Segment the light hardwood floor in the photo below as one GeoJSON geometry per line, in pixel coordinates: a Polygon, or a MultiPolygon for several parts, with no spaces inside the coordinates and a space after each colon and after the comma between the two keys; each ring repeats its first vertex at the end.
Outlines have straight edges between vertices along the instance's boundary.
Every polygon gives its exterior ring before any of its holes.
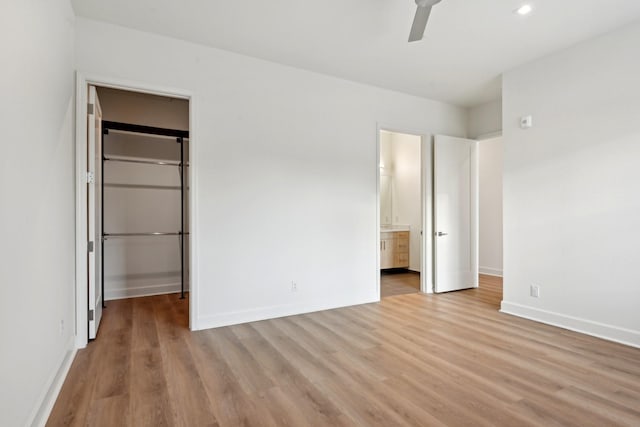
{"type": "Polygon", "coordinates": [[[381,271],[381,298],[412,293],[416,293],[420,292],[420,277],[419,273],[404,271],[381,271]]]}
{"type": "Polygon", "coordinates": [[[409,294],[385,298],[383,302],[191,333],[187,328],[187,302],[170,295],[110,302],[97,340],[78,353],[47,425],[159,426],[164,425],[195,426],[396,426],[400,425],[425,426],[640,426],[640,350],[499,313],[500,285],[483,279],[480,289],[437,295],[409,294]]]}

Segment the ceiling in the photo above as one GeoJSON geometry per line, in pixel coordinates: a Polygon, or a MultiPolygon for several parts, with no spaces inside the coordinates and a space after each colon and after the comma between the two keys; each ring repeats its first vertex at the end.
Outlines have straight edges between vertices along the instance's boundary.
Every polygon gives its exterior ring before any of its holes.
{"type": "Polygon", "coordinates": [[[243,0],[72,0],[76,15],[211,46],[275,62],[462,106],[472,106],[500,98],[500,74],[519,65],[640,19],[640,0],[444,0],[434,7],[423,41],[411,43],[407,40],[416,6],[413,0],[243,0]],[[525,2],[532,4],[534,11],[524,18],[513,11],[525,2]]]}

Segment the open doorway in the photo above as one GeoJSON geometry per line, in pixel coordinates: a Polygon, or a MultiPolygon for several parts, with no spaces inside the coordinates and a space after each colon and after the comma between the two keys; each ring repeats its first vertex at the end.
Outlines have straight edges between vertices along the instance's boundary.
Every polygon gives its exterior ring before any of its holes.
{"type": "Polygon", "coordinates": [[[502,199],[502,139],[473,140],[436,134],[434,145],[434,292],[439,293],[462,291],[475,298],[499,307],[502,296],[502,199]]]}
{"type": "Polygon", "coordinates": [[[489,138],[480,138],[478,143],[479,149],[479,217],[479,286],[485,300],[499,307],[503,294],[502,280],[503,272],[503,219],[502,204],[503,160],[503,138],[495,135],[489,138]]]}
{"type": "Polygon", "coordinates": [[[423,207],[422,166],[421,156],[422,136],[384,130],[380,130],[379,138],[380,150],[380,213],[380,298],[419,292],[421,288],[423,207]]]}
{"type": "Polygon", "coordinates": [[[89,249],[87,253],[88,305],[88,340],[99,338],[104,322],[122,325],[122,313],[153,312],[155,305],[170,312],[172,322],[189,327],[189,267],[190,263],[189,190],[189,128],[190,116],[188,99],[158,95],[89,84],[87,88],[87,155],[86,160],[87,238],[89,249]]]}

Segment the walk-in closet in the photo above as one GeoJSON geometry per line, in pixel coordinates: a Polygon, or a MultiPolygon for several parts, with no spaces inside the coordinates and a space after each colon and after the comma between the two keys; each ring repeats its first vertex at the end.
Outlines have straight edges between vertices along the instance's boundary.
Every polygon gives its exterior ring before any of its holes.
{"type": "MultiPolygon", "coordinates": [[[[132,298],[164,295],[168,298],[179,300],[188,298],[189,284],[189,182],[189,106],[188,101],[160,96],[98,87],[97,96],[102,116],[101,125],[101,144],[100,211],[101,246],[96,252],[100,254],[99,265],[105,314],[109,309],[110,301],[132,298]]],[[[188,304],[183,304],[184,310],[188,317],[188,304]]]]}

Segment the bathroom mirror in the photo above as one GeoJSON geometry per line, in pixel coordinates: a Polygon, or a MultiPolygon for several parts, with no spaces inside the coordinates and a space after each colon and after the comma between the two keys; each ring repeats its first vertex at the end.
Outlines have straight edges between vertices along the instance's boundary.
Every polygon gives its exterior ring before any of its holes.
{"type": "Polygon", "coordinates": [[[380,220],[381,226],[390,225],[392,224],[392,189],[391,182],[392,176],[382,175],[380,177],[380,220]]]}

